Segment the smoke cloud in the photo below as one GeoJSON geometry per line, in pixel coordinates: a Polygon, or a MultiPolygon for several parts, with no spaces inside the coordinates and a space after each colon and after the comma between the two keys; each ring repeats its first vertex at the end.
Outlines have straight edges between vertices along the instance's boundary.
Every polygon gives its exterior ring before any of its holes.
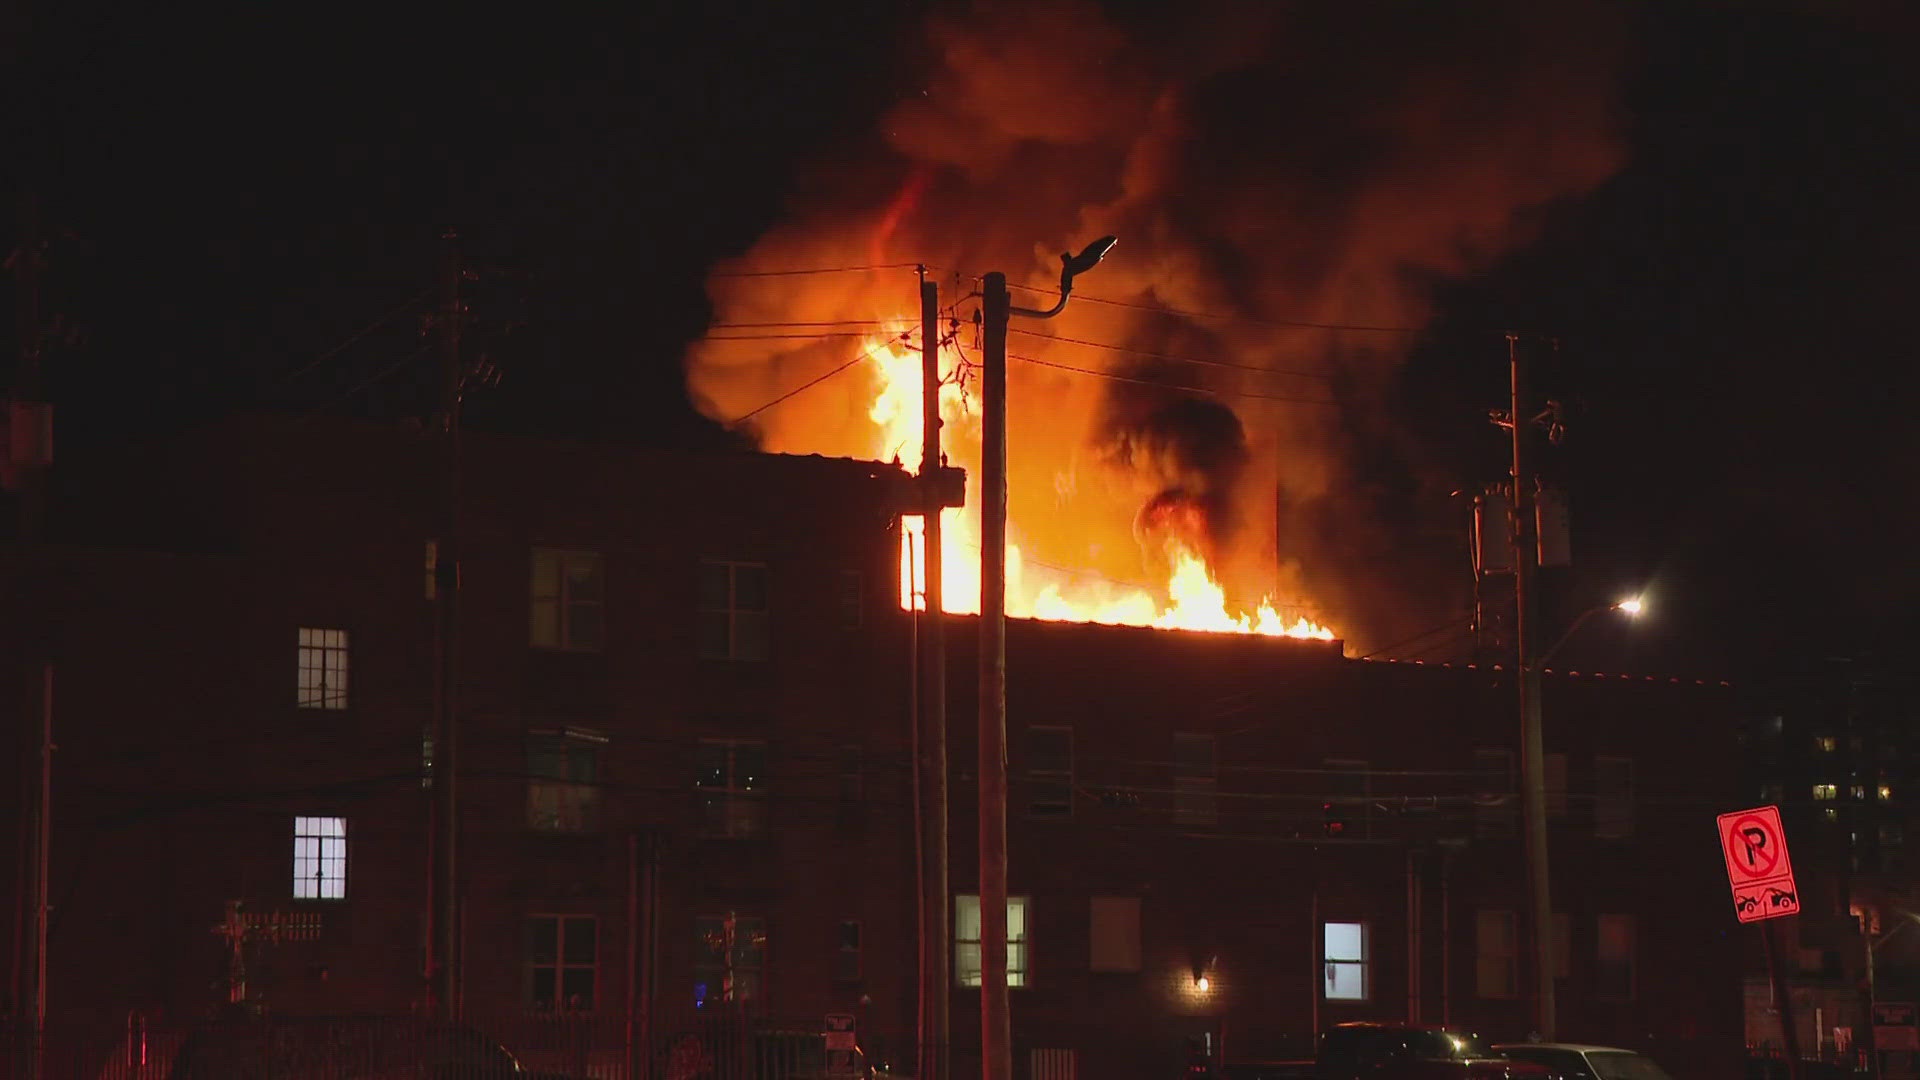
{"type": "MultiPolygon", "coordinates": [[[[1386,405],[1396,371],[1430,315],[1435,284],[1470,274],[1526,241],[1545,207],[1593,189],[1622,164],[1616,121],[1619,9],[1603,4],[1432,5],[1193,3],[1147,13],[1074,2],[985,2],[936,14],[925,29],[938,74],[887,113],[871,144],[822,148],[819,164],[799,180],[787,219],[710,282],[717,329],[687,353],[689,387],[706,413],[729,423],[854,357],[859,338],[746,338],[742,324],[886,319],[897,330],[918,317],[911,273],[888,271],[747,277],[738,273],[922,262],[937,268],[945,303],[962,299],[985,270],[1006,271],[1021,304],[1050,303],[1061,253],[1108,232],[1122,239],[1103,265],[1081,278],[1065,315],[1046,323],[1017,319],[1010,345],[1010,511],[1034,558],[1123,583],[1159,581],[1152,535],[1171,529],[1203,546],[1234,601],[1276,592],[1365,648],[1430,625],[1465,585],[1451,549],[1432,567],[1417,553],[1449,506],[1386,405]]],[[[874,376],[864,369],[836,376],[752,417],[751,425],[769,450],[918,459],[918,448],[873,446],[874,376]]],[[[970,300],[956,308],[960,353],[975,360],[970,300]]],[[[971,468],[971,431],[949,431],[954,462],[971,468]]]]}

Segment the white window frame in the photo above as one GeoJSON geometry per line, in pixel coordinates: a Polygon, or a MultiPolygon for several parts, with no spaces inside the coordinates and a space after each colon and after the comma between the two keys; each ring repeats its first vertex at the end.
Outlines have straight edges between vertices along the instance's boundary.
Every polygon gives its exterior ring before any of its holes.
{"type": "Polygon", "coordinates": [[[727,598],[723,606],[713,606],[706,599],[703,581],[697,603],[697,618],[703,621],[709,616],[724,616],[727,625],[726,648],[722,653],[708,650],[703,626],[696,634],[696,649],[701,659],[722,661],[763,662],[768,660],[772,651],[771,628],[772,586],[770,569],[765,562],[706,558],[701,560],[699,572],[703,577],[710,569],[723,568],[727,576],[727,598]],[[740,607],[739,575],[743,569],[760,571],[765,580],[766,603],[758,609],[740,607]],[[761,624],[759,639],[762,647],[757,655],[743,645],[742,625],[744,621],[758,619],[761,624]]]}
{"type": "Polygon", "coordinates": [[[348,707],[350,652],[349,632],[343,629],[300,627],[297,636],[297,706],[302,709],[343,710],[348,707]]]}
{"type": "Polygon", "coordinates": [[[1217,739],[1212,733],[1174,732],[1174,808],[1173,819],[1176,824],[1198,826],[1212,826],[1218,823],[1218,770],[1217,739]],[[1205,771],[1188,771],[1188,755],[1182,753],[1182,742],[1195,746],[1204,745],[1209,768],[1205,771]]]}
{"type": "Polygon", "coordinates": [[[1511,1000],[1519,996],[1519,963],[1521,952],[1517,912],[1511,909],[1480,909],[1476,912],[1475,931],[1475,994],[1482,999],[1511,1000]]]}
{"type": "Polygon", "coordinates": [[[293,818],[293,840],[292,895],[295,900],[344,901],[347,897],[349,848],[346,817],[301,815],[293,818]]]}
{"type": "Polygon", "coordinates": [[[590,998],[579,1011],[588,1012],[595,1010],[599,1000],[599,980],[600,930],[597,917],[589,914],[536,912],[525,916],[525,928],[530,939],[534,932],[534,923],[543,920],[554,920],[554,958],[549,962],[536,960],[530,940],[524,966],[525,1003],[529,1009],[539,1012],[572,1012],[575,1008],[564,996],[568,973],[584,970],[591,973],[592,983],[590,998]],[[568,959],[569,927],[582,924],[592,927],[593,958],[586,962],[568,959]],[[551,1003],[545,1006],[539,1004],[536,988],[543,972],[550,972],[552,983],[551,1003]]]}
{"type": "MultiPolygon", "coordinates": [[[[953,927],[953,975],[957,986],[976,988],[982,985],[982,937],[964,937],[962,931],[969,919],[976,928],[981,924],[979,894],[956,894],[953,927]]],[[[1031,965],[1030,932],[1031,905],[1029,896],[1009,896],[1007,900],[1008,954],[1007,981],[1009,988],[1021,988],[1027,985],[1031,965]]]]}
{"type": "Polygon", "coordinates": [[[738,911],[697,915],[694,925],[696,952],[692,970],[696,989],[703,974],[715,970],[719,971],[720,984],[709,988],[707,998],[696,997],[696,1009],[715,1003],[755,1004],[764,1002],[767,991],[768,949],[770,938],[765,917],[760,915],[742,915],[738,911]],[[730,971],[735,974],[752,974],[751,982],[729,986],[724,982],[730,971]],[[717,950],[707,928],[717,923],[722,940],[717,950]],[[723,939],[729,920],[733,925],[734,939],[731,950],[723,939]],[[743,954],[738,949],[741,934],[748,935],[750,948],[743,954]],[[717,966],[708,958],[718,955],[717,966]]]}
{"type": "Polygon", "coordinates": [[[1321,922],[1320,937],[1322,967],[1319,991],[1323,1000],[1330,1002],[1365,1002],[1370,1000],[1372,988],[1370,947],[1371,937],[1369,924],[1363,921],[1354,922],[1334,920],[1321,922]],[[1358,957],[1334,956],[1328,944],[1329,935],[1334,927],[1357,927],[1360,946],[1358,957]],[[1360,990],[1358,994],[1334,994],[1333,987],[1338,984],[1336,967],[1358,968],[1360,979],[1360,990]]]}
{"type": "Polygon", "coordinates": [[[705,783],[706,761],[696,761],[696,791],[700,807],[700,828],[703,835],[736,839],[761,836],[766,828],[768,782],[765,773],[770,766],[768,744],[763,740],[739,738],[700,739],[699,745],[701,752],[720,751],[722,763],[719,783],[705,783]],[[738,750],[742,748],[752,748],[760,751],[762,776],[742,776],[738,750]],[[710,820],[711,805],[720,805],[718,824],[710,820]]]}
{"type": "Polygon", "coordinates": [[[606,591],[605,562],[602,554],[596,551],[535,546],[530,552],[529,605],[529,642],[532,647],[550,651],[577,652],[602,652],[605,646],[605,607],[606,591]],[[576,591],[571,580],[571,570],[589,568],[598,586],[597,595],[586,595],[576,591]],[[575,613],[591,614],[592,640],[575,640],[575,613]],[[550,588],[542,582],[543,569],[551,582],[550,588]]]}
{"type": "Polygon", "coordinates": [[[1071,816],[1074,802],[1075,744],[1073,727],[1064,725],[1035,725],[1027,729],[1028,812],[1035,815],[1048,816],[1071,816]],[[1038,756],[1036,745],[1042,738],[1064,738],[1066,765],[1065,771],[1035,767],[1038,756]]]}

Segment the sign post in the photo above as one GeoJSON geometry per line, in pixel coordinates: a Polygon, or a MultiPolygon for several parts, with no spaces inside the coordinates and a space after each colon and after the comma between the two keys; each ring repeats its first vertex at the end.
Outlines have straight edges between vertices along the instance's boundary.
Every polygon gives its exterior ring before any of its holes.
{"type": "Polygon", "coordinates": [[[1760,929],[1774,997],[1781,1024],[1789,1080],[1801,1080],[1802,1070],[1797,1029],[1794,1020],[1791,993],[1777,956],[1776,937],[1771,920],[1799,913],[1800,903],[1777,806],[1766,806],[1717,816],[1719,839],[1728,875],[1737,919],[1742,923],[1762,922],[1760,929]]]}
{"type": "Polygon", "coordinates": [[[842,1013],[826,1014],[825,1042],[826,1046],[827,1074],[830,1080],[850,1080],[857,1075],[857,1064],[854,1059],[857,1048],[857,1038],[854,1015],[842,1013]]]}

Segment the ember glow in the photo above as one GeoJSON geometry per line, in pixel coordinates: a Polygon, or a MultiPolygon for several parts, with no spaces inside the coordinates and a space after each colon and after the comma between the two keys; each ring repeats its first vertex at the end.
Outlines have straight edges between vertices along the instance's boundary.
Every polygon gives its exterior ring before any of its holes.
{"type": "MultiPolygon", "coordinates": [[[[1225,592],[1199,554],[1177,539],[1163,539],[1159,555],[1169,574],[1162,589],[1112,580],[1091,572],[1036,562],[1022,554],[1020,522],[1010,520],[1006,554],[1007,614],[1020,618],[1333,640],[1334,632],[1297,614],[1289,621],[1268,597],[1249,613],[1229,613],[1225,592]]],[[[960,380],[949,375],[941,387],[944,447],[950,461],[968,469],[967,506],[943,512],[943,609],[954,614],[978,614],[980,601],[978,491],[979,430],[977,413],[960,380]]],[[[868,360],[877,386],[869,416],[873,423],[873,457],[917,461],[922,443],[922,381],[920,353],[897,336],[869,344],[868,360]]],[[[911,515],[903,521],[900,581],[902,606],[925,610],[924,521],[911,515]]]]}

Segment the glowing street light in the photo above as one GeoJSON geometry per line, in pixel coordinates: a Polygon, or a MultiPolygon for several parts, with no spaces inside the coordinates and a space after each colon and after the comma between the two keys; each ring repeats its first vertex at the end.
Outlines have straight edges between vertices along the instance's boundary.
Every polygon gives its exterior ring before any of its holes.
{"type": "Polygon", "coordinates": [[[1635,596],[1620,601],[1613,605],[1614,609],[1635,617],[1639,616],[1644,610],[1644,603],[1642,597],[1635,596]]]}

